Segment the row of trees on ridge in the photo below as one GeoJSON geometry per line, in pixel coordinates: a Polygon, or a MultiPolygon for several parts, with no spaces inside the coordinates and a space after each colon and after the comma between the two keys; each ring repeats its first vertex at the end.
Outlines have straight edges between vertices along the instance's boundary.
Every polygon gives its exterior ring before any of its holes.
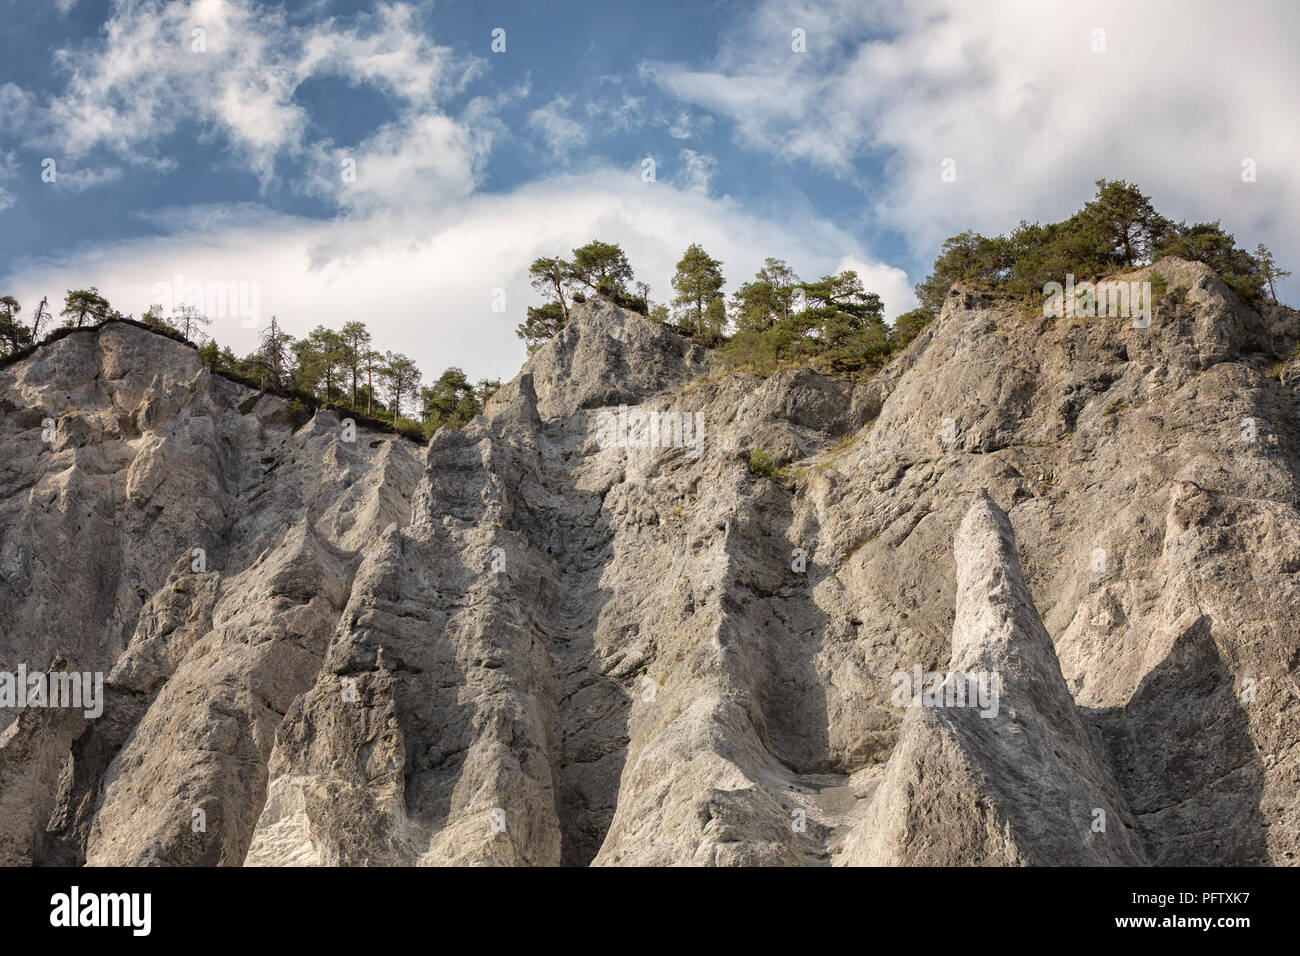
{"type": "MultiPolygon", "coordinates": [[[[852,270],[804,281],[782,260],[769,257],[755,275],[726,296],[722,263],[693,242],[676,265],[671,302],[651,304],[648,285],[638,281],[620,245],[596,239],[572,251],[572,257],[538,257],[529,268],[531,286],[545,297],[515,330],[531,354],[568,324],[574,305],[600,294],[714,348],[731,363],[767,370],[788,362],[813,365],[844,375],[874,369],[914,339],[940,310],[954,281],[1020,297],[1029,308],[1042,304],[1044,286],[1072,274],[1078,279],[1095,279],[1171,256],[1204,262],[1247,302],[1277,301],[1275,282],[1289,275],[1262,243],[1250,254],[1215,222],[1190,225],[1163,217],[1135,184],[1099,179],[1095,196],[1070,218],[1052,224],[1022,222],[1008,234],[988,237],[969,230],[945,240],[930,273],[914,287],[920,306],[885,325],[883,303],[852,270]]],[[[472,384],[460,368],[449,368],[428,386],[410,356],[372,348],[372,336],[364,322],[350,321],[337,330],[319,325],[300,340],[284,332],[274,315],[253,352],[241,358],[202,331],[212,321],[193,306],[180,305],[167,317],[154,305],[140,319],[146,325],[198,345],[203,361],[219,373],[292,397],[306,407],[328,404],[355,414],[385,419],[401,430],[426,435],[444,425],[461,427],[478,413],[500,382],[485,380],[472,384]]],[[[0,356],[13,355],[41,341],[56,317],[44,297],[27,319],[13,296],[0,296],[0,356]]],[[[62,331],[124,318],[96,288],[68,291],[61,311],[62,331]]]]}
{"type": "MultiPolygon", "coordinates": [[[[364,322],[349,321],[336,331],[320,325],[298,340],[286,332],[274,316],[260,335],[258,348],[241,358],[202,331],[213,321],[193,305],[180,305],[168,316],[155,304],[138,319],[148,327],[196,344],[201,359],[218,373],[291,398],[304,411],[326,404],[348,413],[388,421],[403,432],[424,437],[444,425],[460,428],[482,410],[483,403],[501,386],[499,381],[485,379],[473,384],[459,367],[448,368],[431,384],[425,385],[415,361],[402,353],[373,349],[371,333],[364,322]]],[[[0,297],[0,355],[9,356],[35,345],[49,331],[53,318],[45,297],[25,320],[19,302],[11,295],[0,297]]],[[[72,330],[116,320],[136,321],[114,309],[97,288],[68,291],[60,316],[65,320],[58,330],[72,330]]]]}
{"type": "Polygon", "coordinates": [[[782,362],[808,363],[844,374],[874,368],[908,344],[937,316],[952,285],[958,281],[1019,297],[1029,309],[1042,305],[1045,285],[1073,274],[1078,279],[1096,279],[1171,256],[1207,263],[1241,298],[1253,303],[1277,299],[1275,282],[1292,274],[1278,267],[1271,252],[1261,243],[1252,254],[1239,247],[1218,221],[1190,225],[1163,217],[1136,185],[1120,180],[1098,180],[1095,197],[1065,221],[1043,224],[1022,221],[1010,234],[987,237],[970,230],[946,239],[930,273],[914,287],[919,307],[897,317],[891,329],[883,321],[883,303],[851,270],[805,282],[782,260],[768,257],[755,276],[725,297],[722,264],[694,242],[678,262],[671,283],[675,295],[669,303],[649,304],[649,287],[640,282],[629,293],[634,273],[619,245],[598,240],[574,250],[572,258],[546,257],[535,260],[529,269],[534,289],[547,297],[516,330],[531,354],[568,323],[571,306],[593,291],[632,302],[634,308],[721,352],[734,363],[769,369],[782,362]]]}
{"type": "Polygon", "coordinates": [[[968,230],[945,240],[930,274],[916,286],[916,296],[927,313],[936,314],[953,282],[960,281],[1009,293],[1033,304],[1041,303],[1046,282],[1063,282],[1066,274],[1090,280],[1172,256],[1206,263],[1237,295],[1251,303],[1277,300],[1275,282],[1291,274],[1279,268],[1267,247],[1260,243],[1253,254],[1237,246],[1232,235],[1224,231],[1218,221],[1192,224],[1174,221],[1160,214],[1137,186],[1122,180],[1097,180],[1095,196],[1067,220],[1044,224],[1023,221],[1008,234],[989,237],[968,230]]]}
{"type": "Polygon", "coordinates": [[[733,363],[769,366],[782,361],[808,361],[839,372],[852,372],[877,363],[906,343],[885,324],[881,297],[865,289],[859,276],[851,270],[805,282],[782,260],[769,258],[753,279],[733,292],[729,303],[724,294],[723,263],[707,253],[697,242],[689,246],[678,263],[671,283],[675,294],[670,303],[649,304],[649,289],[644,282],[632,285],[633,272],[623,251],[617,244],[596,240],[573,251],[573,258],[545,257],[534,260],[529,270],[533,288],[547,298],[543,305],[529,308],[526,320],[516,330],[531,354],[567,324],[572,306],[591,293],[604,294],[711,347],[720,348],[733,363]]]}

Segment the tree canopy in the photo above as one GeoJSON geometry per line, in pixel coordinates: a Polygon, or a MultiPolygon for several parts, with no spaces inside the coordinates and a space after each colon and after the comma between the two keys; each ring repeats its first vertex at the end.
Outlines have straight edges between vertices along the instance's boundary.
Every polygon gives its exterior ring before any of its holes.
{"type": "Polygon", "coordinates": [[[638,282],[636,293],[628,293],[634,274],[625,254],[619,244],[594,240],[573,250],[571,259],[556,257],[539,257],[529,267],[530,286],[547,298],[541,306],[527,306],[525,321],[516,326],[516,335],[524,341],[528,355],[533,353],[568,324],[572,302],[585,301],[585,291],[609,296],[618,304],[644,313],[649,310],[647,299],[648,287],[638,282]]]}
{"type": "Polygon", "coordinates": [[[60,314],[67,319],[67,324],[81,329],[87,321],[95,324],[105,321],[112,311],[107,299],[100,295],[97,288],[93,287],[87,290],[69,290],[65,299],[65,307],[60,314]]]}
{"type": "Polygon", "coordinates": [[[615,292],[626,293],[628,284],[632,281],[633,271],[620,245],[599,240],[594,240],[573,250],[573,258],[569,265],[573,279],[595,292],[610,294],[615,292]]]}
{"type": "Polygon", "coordinates": [[[989,237],[968,230],[945,240],[929,275],[914,288],[923,309],[937,315],[953,282],[962,281],[999,290],[1034,300],[1048,282],[1061,282],[1067,274],[1090,280],[1127,268],[1149,264],[1169,255],[1204,262],[1237,294],[1248,301],[1261,301],[1270,273],[1277,278],[1276,266],[1236,246],[1233,236],[1223,230],[1218,221],[1190,225],[1168,219],[1156,211],[1151,201],[1134,183],[1097,180],[1095,197],[1065,221],[1045,224],[1022,222],[1008,234],[989,237]]]}
{"type": "Polygon", "coordinates": [[[679,324],[694,331],[697,335],[720,338],[725,324],[725,310],[719,306],[709,313],[709,305],[722,300],[722,289],[725,283],[721,270],[722,262],[709,256],[698,243],[692,243],[677,264],[672,286],[677,293],[672,304],[680,309],[679,324]]]}

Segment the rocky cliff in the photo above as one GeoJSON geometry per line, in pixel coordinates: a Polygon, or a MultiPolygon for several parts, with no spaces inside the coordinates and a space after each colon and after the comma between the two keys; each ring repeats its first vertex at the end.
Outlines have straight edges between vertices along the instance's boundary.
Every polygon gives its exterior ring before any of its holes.
{"type": "Polygon", "coordinates": [[[0,371],[0,673],[103,672],[102,714],[50,705],[0,709],[0,863],[72,865],[643,864],[1293,864],[1300,849],[1300,372],[1297,313],[1243,305],[1203,266],[1167,259],[1155,268],[1187,301],[1161,305],[1147,329],[1122,319],[1030,319],[1014,304],[955,287],[940,317],[886,369],[856,385],[795,368],[764,378],[721,371],[699,347],[602,299],[587,303],[464,430],[441,430],[427,445],[342,424],[330,410],[299,424],[282,401],[211,374],[186,345],[119,322],[69,335],[0,371]],[[777,475],[751,472],[753,449],[773,453],[777,475]]]}

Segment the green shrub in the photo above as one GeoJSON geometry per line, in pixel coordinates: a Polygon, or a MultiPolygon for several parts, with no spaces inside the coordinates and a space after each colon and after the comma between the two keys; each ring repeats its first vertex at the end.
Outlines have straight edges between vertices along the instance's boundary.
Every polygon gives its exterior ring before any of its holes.
{"type": "Polygon", "coordinates": [[[299,398],[295,398],[290,401],[288,410],[293,427],[296,429],[307,423],[314,416],[315,412],[313,407],[299,398]]]}
{"type": "Polygon", "coordinates": [[[1168,283],[1164,276],[1160,274],[1153,269],[1150,275],[1151,294],[1152,304],[1155,305],[1161,302],[1166,294],[1168,289],[1168,283]]]}
{"type": "Polygon", "coordinates": [[[917,308],[897,317],[890,335],[890,341],[893,348],[901,350],[913,341],[933,319],[933,314],[923,308],[917,308]]]}
{"type": "Polygon", "coordinates": [[[751,452],[749,460],[749,470],[754,475],[776,481],[782,477],[781,470],[776,466],[773,454],[760,447],[755,447],[751,452]]]}
{"type": "Polygon", "coordinates": [[[616,288],[612,288],[607,291],[602,288],[602,293],[608,296],[619,307],[645,315],[651,310],[645,297],[620,291],[616,288]]]}

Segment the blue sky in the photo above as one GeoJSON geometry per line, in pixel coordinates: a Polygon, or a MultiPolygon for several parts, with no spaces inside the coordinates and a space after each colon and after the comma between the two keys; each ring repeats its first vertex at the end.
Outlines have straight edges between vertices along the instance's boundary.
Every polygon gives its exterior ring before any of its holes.
{"type": "Polygon", "coordinates": [[[217,309],[211,334],[244,353],[272,312],[295,333],[360,317],[373,326],[379,346],[411,353],[428,377],[455,363],[475,377],[511,377],[524,357],[513,328],[536,297],[525,281],[528,262],[596,237],[622,243],[654,300],[667,300],[673,263],[693,240],[723,260],[730,289],[750,277],[766,255],[785,258],[805,277],[855,267],[894,315],[914,305],[911,294],[944,237],[968,227],[1003,232],[1020,219],[1060,219],[1086,200],[1098,176],[1137,180],[1167,214],[1190,220],[1219,219],[1244,243],[1268,242],[1286,266],[1300,253],[1292,228],[1300,198],[1291,96],[1300,79],[1289,41],[1300,25],[1293,4],[1179,2],[1046,4],[1017,0],[922,0],[907,7],[871,2],[564,3],[256,3],[251,0],[60,0],[45,4],[0,0],[0,285],[27,307],[94,283],[124,312],[141,313],[163,288],[255,288],[256,310],[217,309]],[[496,28],[505,30],[505,52],[491,49],[496,28]],[[950,159],[956,181],[940,176],[950,159]]]}

